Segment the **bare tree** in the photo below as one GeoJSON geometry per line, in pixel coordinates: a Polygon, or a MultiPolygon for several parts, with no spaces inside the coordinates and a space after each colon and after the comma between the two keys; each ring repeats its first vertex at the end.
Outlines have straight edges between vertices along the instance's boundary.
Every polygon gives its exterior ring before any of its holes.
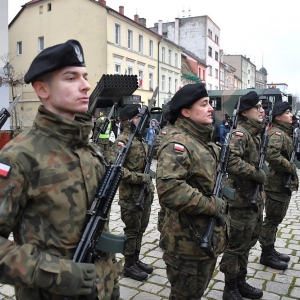
{"type": "MultiPolygon", "coordinates": [[[[12,98],[13,100],[16,94],[15,91],[16,87],[21,86],[24,84],[24,75],[22,71],[19,71],[15,69],[11,63],[12,62],[14,58],[10,58],[9,53],[4,55],[0,56],[0,60],[4,63],[4,66],[2,70],[0,68],[0,85],[6,86],[10,87],[12,94],[12,98]]],[[[18,122],[16,108],[14,108],[15,129],[16,128],[18,127],[17,120],[18,122]]]]}

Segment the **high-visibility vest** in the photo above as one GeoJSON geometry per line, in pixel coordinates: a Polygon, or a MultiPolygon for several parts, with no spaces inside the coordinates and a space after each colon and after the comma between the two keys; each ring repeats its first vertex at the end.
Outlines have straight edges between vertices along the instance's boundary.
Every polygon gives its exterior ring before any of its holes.
{"type": "MultiPolygon", "coordinates": [[[[99,138],[102,139],[109,139],[111,128],[111,124],[110,121],[107,127],[106,132],[103,134],[99,134],[99,138]]],[[[105,118],[106,117],[101,117],[101,120],[104,120],[105,118]]]]}

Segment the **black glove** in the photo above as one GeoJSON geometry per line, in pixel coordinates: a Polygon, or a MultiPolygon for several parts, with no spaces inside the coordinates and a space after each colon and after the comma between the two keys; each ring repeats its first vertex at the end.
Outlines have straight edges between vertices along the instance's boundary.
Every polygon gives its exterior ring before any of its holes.
{"type": "Polygon", "coordinates": [[[261,169],[257,169],[254,177],[254,180],[262,184],[264,184],[266,180],[266,173],[261,169]]]}

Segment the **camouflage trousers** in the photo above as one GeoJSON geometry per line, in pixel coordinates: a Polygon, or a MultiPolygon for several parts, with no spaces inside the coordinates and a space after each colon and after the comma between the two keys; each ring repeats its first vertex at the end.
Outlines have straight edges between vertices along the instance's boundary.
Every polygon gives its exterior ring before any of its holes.
{"type": "Polygon", "coordinates": [[[152,196],[151,192],[145,196],[143,207],[143,211],[139,211],[136,207],[133,206],[132,210],[127,208],[121,207],[121,218],[125,225],[124,231],[126,238],[125,250],[124,255],[126,257],[130,257],[134,256],[135,252],[140,251],[142,242],[142,238],[145,231],[148,225],[151,211],[152,196]]]}
{"type": "Polygon", "coordinates": [[[102,139],[98,139],[98,143],[97,144],[101,150],[101,151],[105,157],[106,158],[110,157],[109,156],[109,154],[110,146],[108,138],[107,140],[102,139]]]}
{"type": "Polygon", "coordinates": [[[230,231],[228,245],[223,255],[222,259],[220,263],[220,271],[226,274],[247,274],[247,269],[249,253],[251,248],[255,245],[258,240],[262,225],[263,217],[263,204],[260,204],[257,213],[253,212],[252,208],[230,208],[228,215],[230,222],[230,231]]]}
{"type": "Polygon", "coordinates": [[[290,197],[283,197],[284,201],[280,201],[273,198],[266,192],[265,211],[265,216],[262,227],[260,236],[259,241],[262,246],[267,246],[275,244],[277,230],[279,225],[283,220],[286,214],[290,201],[290,197]]]}
{"type": "Polygon", "coordinates": [[[201,299],[209,283],[215,269],[217,258],[211,258],[204,260],[199,261],[193,260],[178,259],[165,254],[164,253],[163,258],[166,264],[167,277],[171,285],[171,289],[169,297],[170,300],[194,300],[201,299]]]}
{"type": "Polygon", "coordinates": [[[161,232],[163,227],[164,219],[166,213],[165,209],[166,210],[164,206],[161,206],[161,208],[159,212],[158,211],[158,216],[157,229],[160,233],[161,232]]]}

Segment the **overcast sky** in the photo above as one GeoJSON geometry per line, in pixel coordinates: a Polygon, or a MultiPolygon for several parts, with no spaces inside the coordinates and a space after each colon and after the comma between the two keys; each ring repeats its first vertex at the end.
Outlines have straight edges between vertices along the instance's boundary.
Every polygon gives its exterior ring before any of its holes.
{"type": "MultiPolygon", "coordinates": [[[[177,17],[197,16],[208,15],[217,25],[221,29],[220,38],[220,47],[224,50],[225,54],[238,54],[250,57],[251,62],[255,63],[257,70],[263,66],[267,69],[268,75],[268,83],[286,83],[288,86],[288,92],[300,96],[300,74],[300,58],[299,54],[300,42],[300,28],[298,0],[287,0],[283,1],[275,0],[254,0],[250,1],[236,0],[212,0],[208,1],[186,0],[153,0],[149,1],[141,0],[107,0],[106,5],[118,11],[119,6],[124,6],[124,11],[126,16],[133,19],[134,14],[138,14],[141,17],[147,19],[147,27],[152,27],[154,23],[163,20],[163,22],[172,21],[177,17]]],[[[9,18],[10,22],[21,8],[21,6],[30,0],[8,0],[9,18]]]]}

